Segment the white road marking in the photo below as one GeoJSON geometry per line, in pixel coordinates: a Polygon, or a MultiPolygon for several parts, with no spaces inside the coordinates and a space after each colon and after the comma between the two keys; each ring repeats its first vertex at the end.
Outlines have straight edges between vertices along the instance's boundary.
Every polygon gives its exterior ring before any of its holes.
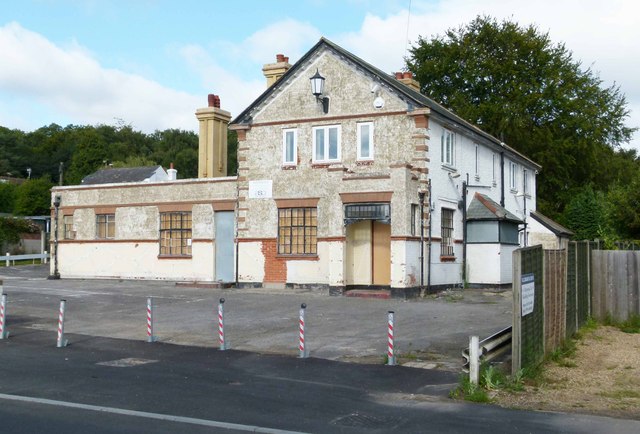
{"type": "Polygon", "coordinates": [[[281,430],[277,429],[248,425],[231,423],[202,419],[170,415],[138,411],[116,408],[84,404],[62,401],[39,398],[5,394],[0,393],[0,399],[48,405],[100,412],[139,417],[181,423],[182,423],[249,432],[273,434],[306,434],[301,432],[281,430]]]}

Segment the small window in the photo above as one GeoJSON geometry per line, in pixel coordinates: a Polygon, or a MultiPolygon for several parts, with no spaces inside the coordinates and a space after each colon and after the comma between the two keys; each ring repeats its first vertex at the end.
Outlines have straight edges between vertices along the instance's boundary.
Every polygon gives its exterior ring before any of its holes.
{"type": "Polygon", "coordinates": [[[96,217],[96,239],[111,239],[115,238],[115,214],[97,214],[96,217]]]}
{"type": "Polygon", "coordinates": [[[523,192],[525,195],[529,195],[530,194],[529,187],[529,172],[526,170],[528,169],[523,169],[523,192]]]}
{"type": "Polygon", "coordinates": [[[341,157],[340,140],[340,126],[326,126],[322,127],[313,127],[313,163],[323,163],[340,161],[341,157]]]}
{"type": "Polygon", "coordinates": [[[283,165],[297,165],[297,129],[284,129],[283,132],[283,165]]]}
{"type": "Polygon", "coordinates": [[[453,237],[454,223],[453,216],[454,218],[454,210],[445,208],[441,208],[441,256],[445,256],[450,257],[454,256],[454,241],[453,237]]]}
{"type": "Polygon", "coordinates": [[[73,228],[73,215],[65,215],[63,216],[63,220],[64,230],[63,239],[75,239],[75,232],[73,228]]]}
{"type": "Polygon", "coordinates": [[[477,180],[479,177],[479,147],[476,143],[475,148],[475,176],[477,180]]]}
{"type": "Polygon", "coordinates": [[[192,212],[166,212],[160,214],[160,256],[191,256],[192,252],[192,212]]]}
{"type": "Polygon", "coordinates": [[[317,255],[317,208],[282,208],[278,210],[278,254],[285,255],[317,255]]]}
{"type": "Polygon", "coordinates": [[[453,132],[446,129],[443,129],[441,140],[441,161],[444,165],[454,166],[455,156],[454,157],[455,147],[455,135],[453,132]]]}
{"type": "Polygon", "coordinates": [[[367,122],[365,123],[357,123],[357,142],[358,146],[357,151],[357,160],[373,160],[374,156],[373,151],[373,122],[367,122]]]}
{"type": "Polygon", "coordinates": [[[510,162],[510,187],[511,191],[516,192],[517,192],[517,167],[516,163],[512,162],[510,162]]]}

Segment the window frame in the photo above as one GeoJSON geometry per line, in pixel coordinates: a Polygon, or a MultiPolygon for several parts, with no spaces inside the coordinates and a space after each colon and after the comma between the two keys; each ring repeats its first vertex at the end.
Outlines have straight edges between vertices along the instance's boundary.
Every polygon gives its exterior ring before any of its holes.
{"type": "Polygon", "coordinates": [[[159,219],[159,257],[192,257],[192,251],[193,217],[191,211],[168,211],[166,212],[160,212],[159,219]],[[164,222],[168,222],[168,227],[163,227],[164,222]],[[179,222],[173,219],[178,216],[180,217],[179,222]],[[174,241],[178,241],[178,245],[174,245],[174,241]],[[179,223],[179,226],[174,226],[174,223],[179,223]],[[164,234],[168,234],[168,237],[163,237],[164,234]],[[188,221],[188,227],[184,226],[188,221]]]}
{"type": "Polygon", "coordinates": [[[68,240],[74,240],[76,234],[74,228],[73,230],[74,224],[74,218],[73,214],[67,214],[63,216],[63,220],[62,224],[63,228],[63,239],[68,240]]]}
{"type": "Polygon", "coordinates": [[[367,122],[359,122],[356,124],[357,138],[357,160],[362,161],[370,161],[374,160],[374,124],[371,120],[367,122]],[[369,156],[362,156],[362,139],[363,138],[362,131],[362,127],[367,126],[369,127],[368,137],[369,141],[369,156]]]}
{"type": "Polygon", "coordinates": [[[455,257],[454,244],[454,235],[455,225],[454,221],[455,213],[455,209],[446,208],[442,207],[441,210],[441,251],[440,253],[441,257],[455,257]],[[449,223],[451,224],[445,227],[445,223],[449,223]],[[445,218],[445,213],[449,217],[445,218]]]}
{"type": "Polygon", "coordinates": [[[509,163],[510,171],[509,176],[510,174],[510,190],[513,192],[517,192],[517,165],[515,162],[511,161],[509,163]]]}
{"type": "Polygon", "coordinates": [[[277,255],[299,257],[299,256],[314,257],[318,257],[318,220],[317,207],[284,207],[278,209],[277,236],[277,255]],[[302,216],[293,214],[297,214],[302,213],[302,216]],[[302,218],[302,224],[299,223],[302,218]]]}
{"type": "Polygon", "coordinates": [[[492,182],[493,186],[496,186],[497,184],[496,171],[496,152],[492,153],[492,182]]]}
{"type": "Polygon", "coordinates": [[[287,128],[282,130],[283,132],[282,160],[283,166],[296,166],[298,161],[297,148],[298,143],[297,136],[297,128],[287,128]],[[292,160],[287,162],[287,134],[293,133],[293,145],[292,160]]]}
{"type": "Polygon", "coordinates": [[[443,128],[441,139],[441,163],[446,166],[451,167],[455,167],[455,155],[456,133],[446,128],[443,128]],[[447,155],[451,158],[446,158],[447,155]]]}
{"type": "Polygon", "coordinates": [[[96,222],[95,239],[115,239],[115,213],[104,213],[102,214],[96,214],[96,222]],[[102,232],[100,228],[104,228],[104,236],[100,236],[102,232]],[[112,232],[111,237],[108,233],[112,232]]]}
{"type": "Polygon", "coordinates": [[[410,232],[412,236],[416,236],[420,235],[418,229],[420,227],[419,222],[420,212],[419,205],[417,204],[411,204],[411,225],[410,232]]]}
{"type": "Polygon", "coordinates": [[[339,162],[341,161],[341,125],[337,124],[317,126],[312,128],[312,164],[325,164],[339,162]],[[330,150],[330,129],[336,129],[337,133],[337,141],[336,158],[334,159],[329,158],[330,150]],[[317,131],[324,130],[323,157],[322,159],[316,159],[317,151],[317,131]]]}
{"type": "Polygon", "coordinates": [[[529,175],[529,171],[525,168],[523,168],[523,194],[527,196],[530,196],[529,175]]]}

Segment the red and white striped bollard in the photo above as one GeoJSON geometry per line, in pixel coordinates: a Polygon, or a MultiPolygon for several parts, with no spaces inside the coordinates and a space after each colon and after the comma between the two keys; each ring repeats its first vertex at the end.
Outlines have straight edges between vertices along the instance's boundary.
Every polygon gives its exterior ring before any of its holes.
{"type": "Polygon", "coordinates": [[[226,350],[227,346],[225,342],[224,323],[224,305],[225,299],[220,297],[218,308],[218,327],[219,345],[219,349],[222,351],[226,350]]]}
{"type": "Polygon", "coordinates": [[[309,353],[308,348],[305,339],[305,316],[306,304],[302,302],[301,307],[299,314],[299,358],[309,358],[309,353]]]}
{"type": "Polygon", "coordinates": [[[147,300],[147,342],[151,343],[157,340],[153,333],[153,310],[152,297],[148,297],[147,300]]]}
{"type": "Polygon", "coordinates": [[[68,345],[68,340],[64,336],[64,324],[65,312],[66,302],[65,298],[60,300],[59,315],[58,321],[57,340],[57,345],[56,343],[57,348],[64,347],[68,345]]]}
{"type": "MultiPolygon", "coordinates": [[[[9,337],[9,332],[5,328],[5,321],[6,303],[7,295],[3,293],[1,297],[0,306],[0,339],[5,339],[9,337]]],[[[0,279],[0,289],[2,289],[2,282],[0,279]]]]}
{"type": "Polygon", "coordinates": [[[388,311],[388,350],[387,355],[388,361],[387,365],[394,366],[396,362],[394,352],[394,311],[388,311]]]}

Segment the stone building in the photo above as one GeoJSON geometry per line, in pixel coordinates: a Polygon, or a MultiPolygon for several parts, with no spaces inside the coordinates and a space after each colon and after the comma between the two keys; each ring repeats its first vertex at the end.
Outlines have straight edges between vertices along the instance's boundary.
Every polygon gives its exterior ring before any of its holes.
{"type": "Polygon", "coordinates": [[[200,126],[199,179],[155,182],[56,187],[51,195],[59,197],[59,272],[62,277],[98,277],[151,278],[214,282],[234,282],[240,286],[275,285],[321,287],[338,294],[349,288],[381,288],[400,296],[416,294],[419,290],[471,283],[490,285],[504,284],[511,257],[503,253],[527,242],[524,223],[536,208],[535,178],[540,166],[503,143],[424,96],[410,73],[386,74],[324,38],[292,66],[282,54],[263,68],[268,89],[229,124],[238,134],[238,176],[226,177],[226,128],[231,117],[214,94],[209,97],[209,107],[196,111],[200,126]],[[499,246],[488,250],[466,249],[467,209],[477,193],[509,213],[510,236],[484,240],[499,246]],[[477,262],[500,263],[494,274],[473,275],[477,262]]]}

